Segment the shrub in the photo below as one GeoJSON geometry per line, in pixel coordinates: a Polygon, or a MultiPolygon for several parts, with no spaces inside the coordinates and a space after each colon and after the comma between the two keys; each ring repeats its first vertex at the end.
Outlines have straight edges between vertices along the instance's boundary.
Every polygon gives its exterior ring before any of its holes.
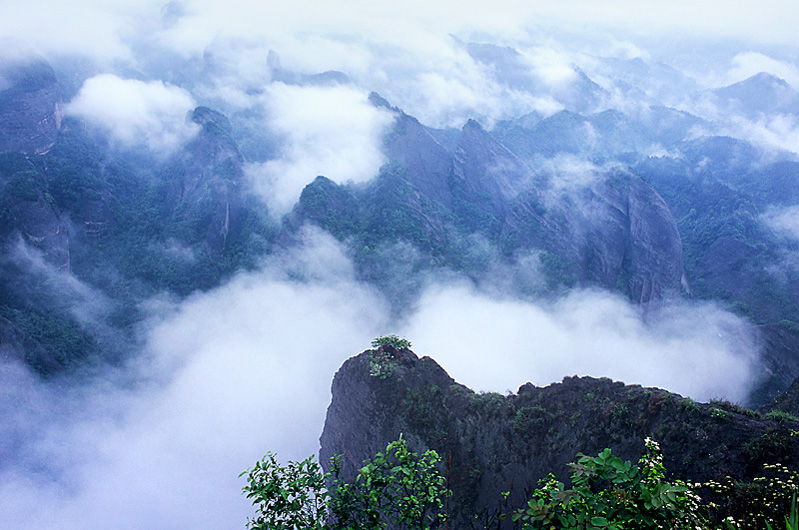
{"type": "Polygon", "coordinates": [[[400,350],[409,349],[411,348],[411,342],[406,339],[398,337],[397,335],[391,334],[392,335],[383,336],[375,338],[371,343],[373,348],[377,348],[388,345],[400,350]]]}
{"type": "Polygon", "coordinates": [[[764,415],[765,418],[771,420],[779,422],[790,421],[799,421],[799,418],[787,412],[780,410],[772,410],[764,415]]]}
{"type": "Polygon", "coordinates": [[[723,420],[725,421],[730,419],[730,413],[725,410],[717,408],[713,408],[710,414],[712,418],[723,420]]]}
{"type": "Polygon", "coordinates": [[[325,490],[325,475],[318,464],[310,457],[300,462],[289,462],[285,467],[279,464],[274,454],[270,452],[252,467],[238,476],[247,475],[248,484],[243,488],[243,492],[257,508],[256,518],[248,520],[247,527],[252,530],[262,530],[282,528],[287,529],[301,528],[306,529],[318,529],[323,527],[328,518],[329,512],[327,504],[328,496],[325,490]]]}
{"type": "Polygon", "coordinates": [[[381,379],[387,379],[391,376],[399,365],[398,361],[385,352],[378,351],[374,351],[370,353],[369,364],[369,375],[373,377],[377,377],[381,379]]]}
{"type": "Polygon", "coordinates": [[[646,438],[646,451],[637,465],[611,454],[611,449],[605,449],[594,458],[579,454],[577,462],[572,464],[572,487],[568,489],[551,475],[542,481],[525,508],[519,510],[512,515],[512,521],[522,522],[524,530],[536,528],[559,529],[605,529],[612,530],[634,528],[695,528],[705,526],[706,520],[700,513],[700,499],[687,484],[680,481],[664,482],[665,472],[659,447],[655,441],[646,438]]]}
{"type": "Polygon", "coordinates": [[[401,437],[387,445],[385,452],[379,452],[371,459],[366,461],[352,482],[341,478],[338,457],[331,458],[332,472],[324,473],[312,457],[300,462],[290,462],[285,466],[279,465],[274,454],[269,453],[253,467],[240,474],[247,477],[247,484],[242,490],[257,509],[256,517],[248,520],[247,527],[251,530],[349,529],[378,530],[387,527],[426,530],[436,527],[444,520],[443,501],[449,493],[445,486],[446,480],[434,467],[441,457],[432,449],[420,454],[408,449],[406,441],[401,437]]]}
{"type": "Polygon", "coordinates": [[[728,476],[719,481],[712,480],[702,484],[715,494],[714,502],[726,517],[726,525],[729,530],[761,530],[765,524],[776,529],[781,527],[781,522],[796,511],[793,502],[799,488],[799,473],[791,470],[781,464],[764,464],[762,473],[749,482],[735,480],[728,476]]]}

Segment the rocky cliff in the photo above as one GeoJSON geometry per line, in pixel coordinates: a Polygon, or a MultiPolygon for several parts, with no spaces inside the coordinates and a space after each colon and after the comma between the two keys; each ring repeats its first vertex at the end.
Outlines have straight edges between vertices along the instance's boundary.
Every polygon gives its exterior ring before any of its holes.
{"type": "Polygon", "coordinates": [[[559,259],[562,274],[579,284],[596,284],[621,291],[636,303],[643,304],[659,301],[680,292],[683,275],[682,244],[675,220],[665,202],[655,190],[641,179],[624,170],[595,173],[585,187],[545,194],[535,191],[520,195],[513,203],[501,235],[504,247],[516,249],[542,249],[559,259]]]}
{"type": "Polygon", "coordinates": [[[0,155],[0,242],[3,247],[3,254],[7,255],[20,240],[41,253],[45,260],[60,270],[68,270],[70,265],[70,256],[68,226],[57,210],[48,191],[48,183],[39,168],[20,153],[7,152],[0,155]]]}
{"type": "Polygon", "coordinates": [[[17,59],[0,65],[0,151],[10,150],[30,154],[41,154],[47,152],[55,143],[61,123],[61,92],[53,69],[44,59],[38,58],[17,59]]]}
{"type": "Polygon", "coordinates": [[[454,493],[450,506],[455,528],[470,528],[476,513],[481,524],[522,504],[541,478],[551,472],[561,479],[568,477],[567,463],[573,461],[576,453],[595,454],[607,446],[624,459],[637,459],[643,451],[643,439],[648,436],[660,441],[666,467],[673,477],[700,480],[723,477],[750,478],[769,460],[798,465],[799,443],[790,434],[799,424],[769,420],[758,414],[720,401],[705,405],[663,390],[586,377],[567,377],[561,382],[542,387],[524,383],[515,394],[476,393],[453,380],[431,357],[418,357],[411,351],[384,346],[377,350],[368,350],[346,361],[335,376],[332,386],[332,398],[321,439],[320,458],[324,464],[331,455],[342,454],[343,473],[353,475],[360,464],[402,433],[415,450],[435,449],[443,456],[444,472],[454,493]],[[500,492],[511,492],[505,502],[500,492]]]}
{"type": "MultiPolygon", "coordinates": [[[[565,169],[554,175],[535,170],[472,119],[466,123],[449,149],[436,140],[434,132],[373,93],[371,103],[394,110],[398,117],[383,143],[389,162],[374,181],[358,186],[336,184],[326,179],[317,179],[305,188],[288,226],[296,229],[304,221],[314,222],[342,240],[352,243],[356,251],[410,243],[418,253],[417,261],[453,268],[474,277],[486,272],[468,258],[475,234],[489,243],[504,261],[512,262],[524,254],[538,255],[549,286],[599,286],[622,292],[637,304],[649,304],[680,292],[683,275],[682,244],[676,222],[663,199],[647,182],[626,170],[594,168],[588,176],[571,174],[582,170],[565,169]]],[[[359,255],[358,260],[364,277],[373,279],[385,276],[370,255],[359,255]]]]}
{"type": "Polygon", "coordinates": [[[200,234],[207,248],[217,256],[223,255],[228,243],[229,234],[236,229],[241,215],[242,201],[240,189],[243,172],[244,159],[231,135],[230,121],[222,114],[206,107],[198,107],[191,115],[191,120],[202,128],[199,134],[183,151],[174,163],[172,173],[173,177],[168,199],[180,220],[190,222],[193,230],[200,234]]]}

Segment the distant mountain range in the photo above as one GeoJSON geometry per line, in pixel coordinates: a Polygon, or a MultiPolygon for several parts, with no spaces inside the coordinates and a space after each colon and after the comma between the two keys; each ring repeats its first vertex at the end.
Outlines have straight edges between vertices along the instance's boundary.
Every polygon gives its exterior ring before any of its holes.
{"type": "MultiPolygon", "coordinates": [[[[497,262],[519,273],[511,294],[521,297],[554,297],[580,286],[619,292],[644,312],[679,298],[714,300],[760,327],[764,381],[752,399],[759,403],[787,388],[799,374],[799,268],[792,264],[799,240],[765,222],[766,214],[795,205],[799,195],[799,164],[796,155],[725,135],[723,124],[659,102],[660,88],[669,83],[687,91],[700,91],[690,79],[665,65],[635,60],[603,63],[614,82],[602,86],[576,67],[565,83],[554,83],[529,68],[517,50],[486,44],[464,44],[468,54],[509,87],[553,98],[564,108],[547,116],[537,111],[485,125],[471,119],[460,129],[430,128],[374,92],[368,101],[396,118],[382,142],[386,163],[370,182],[341,184],[313,174],[291,212],[277,221],[248,184],[237,118],[200,105],[187,118],[200,132],[169,157],[120,148],[74,116],[64,116],[63,91],[52,67],[41,58],[4,67],[0,95],[0,337],[5,355],[22,359],[44,376],[86,369],[99,361],[118,362],[134,352],[140,301],[163,290],[179,297],[216,286],[237,271],[256,267],[263,256],[291,245],[308,222],[332,234],[350,250],[359,277],[382,291],[400,316],[419,294],[424,272],[450,270],[479,284],[490,278],[497,262]],[[62,274],[71,273],[90,289],[91,296],[64,285],[62,274]],[[617,94],[639,98],[636,106],[608,107],[617,94]],[[102,305],[87,317],[80,304],[102,305]]],[[[744,81],[705,93],[720,111],[751,120],[799,112],[799,94],[785,82],[769,74],[758,74],[744,81]]],[[[302,75],[283,68],[275,54],[269,57],[273,83],[334,86],[353,82],[342,72],[302,75]]]]}

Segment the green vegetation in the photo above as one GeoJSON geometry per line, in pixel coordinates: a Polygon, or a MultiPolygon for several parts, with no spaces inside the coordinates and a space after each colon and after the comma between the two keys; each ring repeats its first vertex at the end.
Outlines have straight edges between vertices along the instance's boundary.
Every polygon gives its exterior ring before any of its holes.
{"type": "Polygon", "coordinates": [[[779,422],[792,421],[799,421],[799,418],[787,412],[780,410],[772,410],[764,415],[765,418],[779,422]]]}
{"type": "Polygon", "coordinates": [[[730,413],[725,410],[718,408],[713,408],[711,411],[711,417],[714,418],[722,420],[728,420],[730,417],[730,413]]]}
{"type": "MultiPolygon", "coordinates": [[[[69,272],[108,302],[108,310],[97,315],[100,326],[90,326],[76,318],[69,296],[57,296],[51,281],[9,259],[0,264],[3,287],[0,291],[0,318],[7,319],[17,335],[27,363],[42,375],[81,368],[95,360],[116,361],[136,348],[135,325],[142,317],[140,302],[161,291],[181,297],[196,291],[213,288],[239,270],[255,267],[260,257],[268,252],[277,229],[258,199],[240,191],[233,182],[241,170],[229,160],[211,166],[200,149],[187,148],[188,158],[163,163],[136,153],[113,152],[68,117],[56,143],[47,154],[26,156],[13,152],[0,153],[0,237],[11,243],[15,231],[29,232],[29,223],[51,224],[60,234],[69,233],[68,246],[69,272]],[[185,194],[180,183],[194,163],[209,165],[210,177],[185,194]],[[230,226],[224,235],[213,227],[230,226]],[[230,210],[218,207],[226,200],[230,210]]],[[[65,253],[67,240],[44,239],[40,248],[47,254],[50,245],[62,245],[65,253]]],[[[224,131],[210,131],[218,136],[224,131]]]]}
{"type": "Polygon", "coordinates": [[[410,349],[412,342],[393,334],[376,338],[371,342],[371,346],[379,349],[371,351],[369,359],[369,376],[376,377],[382,379],[386,379],[390,377],[399,366],[399,361],[390,353],[382,350],[382,346],[389,346],[401,350],[410,349]]]}
{"type": "Polygon", "coordinates": [[[369,376],[381,379],[387,379],[391,377],[396,369],[399,365],[398,361],[389,354],[390,353],[379,351],[374,351],[370,353],[369,366],[369,376]]]}
{"type": "Polygon", "coordinates": [[[795,178],[783,179],[783,184],[790,182],[786,189],[777,191],[773,186],[780,186],[778,175],[765,175],[730,172],[715,173],[709,169],[700,174],[686,173],[665,163],[650,161],[639,164],[636,170],[651,182],[667,203],[674,214],[683,243],[683,253],[686,275],[693,297],[724,301],[732,311],[761,324],[783,322],[786,329],[792,329],[790,322],[799,321],[799,299],[795,295],[798,278],[794,271],[775,276],[772,265],[781,261],[785,243],[764,227],[761,216],[775,203],[781,202],[795,193],[795,178]]]}
{"type": "MultiPolygon", "coordinates": [[[[741,482],[730,479],[692,484],[680,480],[668,481],[659,444],[647,437],[644,452],[637,464],[618,458],[607,448],[594,457],[578,454],[576,462],[571,464],[571,484],[568,488],[551,475],[543,479],[524,507],[492,519],[492,527],[507,519],[524,529],[615,530],[636,529],[747,530],[780,528],[783,523],[787,530],[797,530],[796,492],[799,487],[799,474],[779,464],[765,466],[763,475],[750,482],[741,482]]],[[[447,488],[447,481],[435,466],[441,462],[438,454],[429,450],[421,454],[411,451],[401,435],[399,440],[389,443],[385,451],[366,461],[351,480],[343,479],[339,456],[331,459],[331,471],[325,474],[312,457],[282,466],[271,452],[242,475],[248,478],[243,491],[257,509],[256,516],[246,524],[250,530],[289,530],[329,528],[333,530],[380,529],[426,530],[441,527],[447,519],[446,499],[451,493],[447,488]]],[[[511,492],[504,491],[499,495],[506,502],[511,492]]],[[[475,522],[483,520],[475,514],[475,522]]]]}
{"type": "Polygon", "coordinates": [[[302,528],[313,529],[323,527],[328,517],[328,511],[325,477],[320,466],[310,457],[300,462],[290,462],[285,466],[281,466],[273,453],[267,453],[255,466],[242,473],[240,477],[246,474],[248,483],[242,490],[257,508],[257,516],[248,522],[247,527],[251,529],[289,529],[302,528]]]}
{"type": "Polygon", "coordinates": [[[252,530],[290,530],[326,528],[337,529],[377,530],[387,528],[426,530],[437,527],[445,520],[444,505],[448,492],[445,486],[446,480],[435,468],[441,457],[433,451],[429,450],[421,454],[411,451],[402,437],[387,445],[385,452],[379,452],[371,459],[366,461],[352,481],[341,479],[341,468],[338,457],[331,459],[332,472],[324,473],[312,457],[300,462],[290,462],[285,466],[280,465],[273,454],[269,453],[252,468],[239,475],[248,477],[243,491],[257,509],[256,517],[248,521],[247,527],[252,530]]]}
{"type": "Polygon", "coordinates": [[[526,508],[516,511],[512,516],[513,521],[522,521],[525,529],[541,528],[556,529],[600,529],[617,530],[631,528],[699,528],[706,522],[700,512],[701,499],[686,483],[679,481],[671,483],[665,481],[665,469],[657,442],[646,438],[646,451],[637,466],[612,454],[607,448],[594,458],[579,454],[577,462],[572,464],[572,487],[568,489],[551,475],[541,481],[541,487],[534,492],[526,508]]]}
{"type": "Polygon", "coordinates": [[[383,336],[375,338],[371,343],[372,348],[377,348],[388,345],[400,350],[409,349],[411,348],[411,342],[406,339],[398,337],[397,335],[391,334],[392,335],[383,336]]]}
{"type": "MultiPolygon", "coordinates": [[[[715,510],[722,515],[715,517],[718,521],[723,516],[728,529],[747,530],[761,529],[765,526],[779,529],[783,521],[796,515],[795,497],[799,488],[799,473],[790,470],[782,464],[764,464],[763,473],[751,482],[741,482],[728,477],[720,481],[710,481],[701,485],[712,492],[710,499],[715,510]]],[[[796,530],[796,525],[790,527],[796,530]]]]}

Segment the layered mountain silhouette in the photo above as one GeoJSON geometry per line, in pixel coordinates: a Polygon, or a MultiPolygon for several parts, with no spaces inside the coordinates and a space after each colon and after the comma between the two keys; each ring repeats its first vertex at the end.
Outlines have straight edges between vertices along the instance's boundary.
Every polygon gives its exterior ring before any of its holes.
{"type": "MultiPolygon", "coordinates": [[[[558,96],[566,108],[549,115],[533,112],[487,125],[470,119],[459,129],[430,128],[375,93],[369,102],[395,117],[382,145],[387,162],[372,180],[358,184],[337,182],[312,174],[292,212],[277,221],[252,191],[234,119],[203,105],[185,117],[199,128],[192,140],[167,157],[117,146],[75,117],[61,117],[62,91],[52,68],[40,57],[4,65],[0,95],[0,230],[2,287],[0,332],[8,350],[44,374],[67,371],[104,359],[123,359],[136,349],[133,334],[141,301],[164,290],[178,297],[216,286],[240,270],[257,266],[263,256],[297,243],[304,225],[314,224],[340,240],[353,259],[358,277],[384,293],[398,316],[411,310],[428,274],[446,272],[479,284],[490,281],[497,263],[518,275],[508,294],[525,298],[556,297],[574,288],[599,288],[620,294],[645,312],[680,297],[714,300],[760,327],[765,382],[757,398],[762,401],[788,387],[799,372],[799,274],[791,262],[798,242],[764,223],[764,214],[794,205],[799,195],[799,163],[788,155],[765,158],[763,148],[742,139],[715,135],[706,119],[657,103],[653,86],[639,86],[646,104],[627,109],[603,108],[607,91],[576,68],[558,96]],[[73,276],[104,301],[100,327],[79,322],[71,296],[53,294],[60,274],[73,276]]],[[[712,93],[718,102],[747,116],[795,112],[795,92],[786,82],[765,73],[712,93]]],[[[541,82],[516,50],[489,45],[463,44],[471,57],[492,70],[501,82],[534,92],[541,82]]],[[[636,61],[606,65],[631,90],[650,69],[666,82],[683,79],[667,66],[636,61]]],[[[274,82],[321,85],[350,82],[337,72],[299,75],[283,67],[274,53],[268,59],[274,82]]]]}

